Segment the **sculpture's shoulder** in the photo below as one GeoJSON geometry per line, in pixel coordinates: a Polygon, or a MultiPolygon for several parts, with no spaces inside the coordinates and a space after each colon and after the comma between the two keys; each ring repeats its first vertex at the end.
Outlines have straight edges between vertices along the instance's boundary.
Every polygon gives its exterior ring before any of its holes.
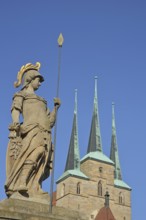
{"type": "Polygon", "coordinates": [[[21,91],[15,93],[13,97],[14,100],[16,97],[20,98],[18,97],[22,98],[25,98],[27,94],[26,95],[26,91],[25,93],[22,89],[21,91]]]}
{"type": "Polygon", "coordinates": [[[20,111],[21,113],[22,111],[23,102],[25,98],[25,93],[22,91],[20,91],[14,94],[12,103],[11,112],[15,109],[20,111]]]}

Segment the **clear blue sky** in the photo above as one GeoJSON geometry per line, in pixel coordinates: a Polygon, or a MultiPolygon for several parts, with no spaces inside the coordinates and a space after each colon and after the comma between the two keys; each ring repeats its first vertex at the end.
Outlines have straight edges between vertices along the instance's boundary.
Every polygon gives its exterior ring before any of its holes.
{"type": "MultiPolygon", "coordinates": [[[[58,53],[57,40],[59,33],[63,33],[65,40],[62,50],[61,77],[60,86],[60,96],[62,103],[58,116],[56,161],[55,168],[55,181],[59,178],[64,170],[67,154],[71,132],[74,106],[74,89],[78,88],[78,115],[80,154],[82,158],[85,154],[87,149],[93,106],[94,84],[94,75],[99,76],[98,85],[99,111],[103,149],[104,153],[108,156],[110,151],[111,127],[111,103],[115,101],[115,107],[117,134],[120,161],[122,170],[123,180],[132,187],[132,220],[145,219],[146,174],[145,170],[146,166],[146,78],[146,0],[82,0],[78,1],[64,0],[60,1],[54,0],[16,0],[12,1],[6,0],[0,0],[0,74],[1,78],[0,83],[1,96],[0,121],[0,148],[1,152],[0,157],[0,199],[4,199],[5,195],[3,187],[5,180],[5,159],[8,140],[8,126],[11,122],[11,118],[10,111],[13,94],[17,91],[12,85],[21,66],[29,62],[35,63],[36,61],[40,61],[42,66],[40,71],[44,77],[45,81],[39,91],[39,94],[47,99],[51,110],[53,106],[53,98],[56,94],[58,53]]],[[[49,191],[50,179],[44,183],[44,189],[49,191]]]]}

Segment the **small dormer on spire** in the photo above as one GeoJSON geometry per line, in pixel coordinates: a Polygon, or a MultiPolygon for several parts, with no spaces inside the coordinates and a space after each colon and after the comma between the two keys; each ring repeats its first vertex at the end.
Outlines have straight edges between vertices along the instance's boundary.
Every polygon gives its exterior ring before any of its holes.
{"type": "Polygon", "coordinates": [[[111,145],[110,158],[115,164],[115,179],[122,180],[121,170],[120,165],[119,156],[118,149],[117,138],[116,131],[115,118],[115,114],[114,110],[115,106],[113,102],[112,104],[112,132],[111,145]]]}
{"type": "Polygon", "coordinates": [[[98,151],[102,152],[102,146],[101,139],[100,128],[99,117],[98,108],[98,104],[97,87],[97,77],[95,77],[95,90],[94,99],[93,112],[91,126],[90,134],[89,139],[88,148],[87,153],[98,151]]]}
{"type": "Polygon", "coordinates": [[[75,103],[74,112],[73,123],[71,136],[69,148],[67,159],[65,170],[65,171],[69,170],[80,169],[80,158],[79,151],[78,134],[78,127],[77,110],[77,88],[75,91],[75,103]]]}

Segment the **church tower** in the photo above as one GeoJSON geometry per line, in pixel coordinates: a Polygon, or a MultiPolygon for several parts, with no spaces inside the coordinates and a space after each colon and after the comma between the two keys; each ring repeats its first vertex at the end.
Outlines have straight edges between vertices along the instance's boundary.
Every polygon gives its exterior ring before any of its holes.
{"type": "Polygon", "coordinates": [[[112,130],[111,145],[110,158],[114,163],[115,168],[114,171],[114,202],[113,211],[116,215],[114,216],[121,216],[121,220],[130,220],[131,218],[131,203],[130,199],[131,195],[131,188],[123,181],[122,176],[120,163],[119,158],[118,148],[117,139],[116,129],[115,116],[115,112],[114,107],[115,109],[114,103],[112,103],[112,130]]]}
{"type": "MultiPolygon", "coordinates": [[[[107,187],[110,194],[113,189],[114,181],[114,162],[110,159],[103,153],[101,135],[100,129],[99,114],[98,105],[97,84],[97,77],[95,77],[95,87],[94,94],[93,111],[89,139],[87,153],[81,160],[81,171],[86,174],[85,175],[89,177],[90,179],[87,192],[88,196],[89,203],[93,204],[90,208],[86,208],[90,214],[91,217],[96,216],[99,210],[103,207],[104,201],[104,196],[107,189],[107,187]]],[[[112,195],[111,198],[112,200],[112,195]]]]}
{"type": "Polygon", "coordinates": [[[75,90],[75,104],[73,122],[72,131],[70,141],[69,149],[66,163],[65,170],[63,174],[57,181],[57,193],[56,200],[57,198],[56,204],[57,206],[61,206],[66,208],[75,210],[80,211],[80,205],[86,203],[86,197],[82,197],[82,194],[83,186],[86,186],[89,179],[85,174],[81,172],[80,167],[79,145],[78,140],[78,130],[77,109],[77,90],[75,90]]]}
{"type": "Polygon", "coordinates": [[[111,147],[110,158],[106,156],[103,152],[101,136],[99,118],[98,102],[97,89],[97,77],[95,77],[95,83],[94,98],[92,118],[87,151],[87,153],[81,160],[79,154],[78,132],[77,111],[77,91],[75,91],[75,106],[74,113],[72,130],[68,154],[64,173],[57,181],[57,200],[56,205],[78,211],[88,217],[88,219],[95,219],[104,204],[105,200],[104,196],[107,191],[110,195],[110,208],[116,220],[131,220],[131,208],[130,199],[131,189],[122,179],[121,169],[118,150],[115,120],[114,107],[114,103],[112,106],[112,130],[111,147]]]}

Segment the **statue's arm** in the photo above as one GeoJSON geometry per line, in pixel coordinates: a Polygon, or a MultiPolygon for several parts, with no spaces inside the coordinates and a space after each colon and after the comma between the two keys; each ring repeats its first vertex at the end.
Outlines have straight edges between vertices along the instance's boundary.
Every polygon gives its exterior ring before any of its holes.
{"type": "Polygon", "coordinates": [[[22,93],[23,92],[18,92],[20,93],[16,93],[14,96],[12,105],[11,110],[12,119],[13,123],[19,123],[19,117],[21,112],[22,114],[22,110],[24,97],[22,93]]]}
{"type": "Polygon", "coordinates": [[[20,111],[16,109],[13,109],[11,113],[12,119],[12,123],[14,124],[19,123],[19,121],[20,111]]]}
{"type": "Polygon", "coordinates": [[[48,117],[49,117],[50,127],[52,128],[54,126],[56,119],[57,110],[58,110],[61,104],[61,102],[59,98],[54,98],[54,110],[53,108],[52,112],[49,112],[48,117]]]}
{"type": "Polygon", "coordinates": [[[19,137],[18,132],[19,134],[20,125],[19,118],[22,111],[23,99],[25,98],[20,94],[22,93],[16,93],[14,96],[11,110],[12,122],[13,123],[9,125],[9,128],[10,132],[9,137],[14,137],[18,135],[19,137]]]}

